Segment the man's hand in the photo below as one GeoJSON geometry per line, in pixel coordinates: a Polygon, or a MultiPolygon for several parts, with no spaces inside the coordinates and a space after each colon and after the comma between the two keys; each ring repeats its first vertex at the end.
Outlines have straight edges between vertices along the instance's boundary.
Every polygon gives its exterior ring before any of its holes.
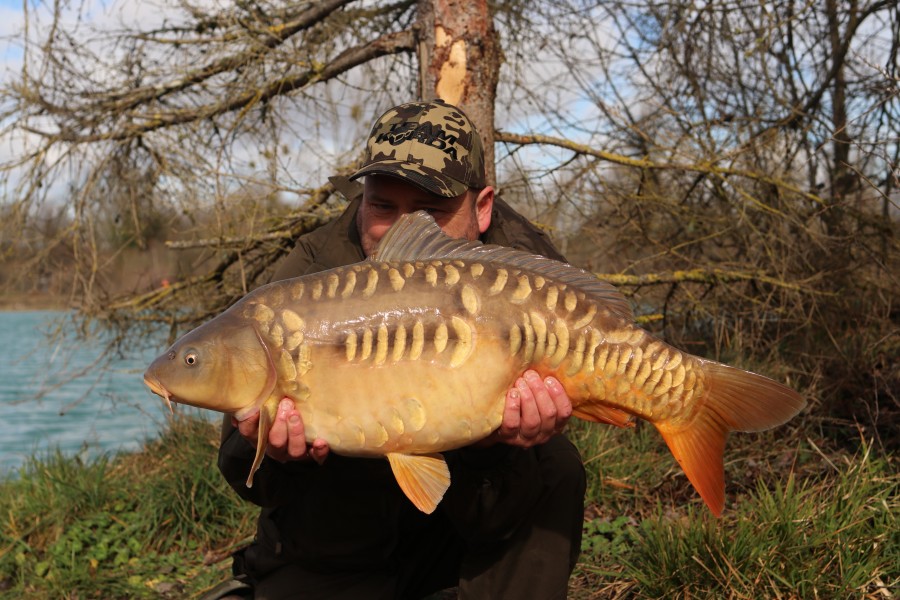
{"type": "MultiPolygon", "coordinates": [[[[277,411],[276,418],[269,432],[268,438],[267,455],[280,462],[285,462],[293,460],[314,460],[321,465],[327,457],[329,450],[326,440],[318,439],[308,446],[305,439],[305,432],[302,418],[291,400],[286,398],[281,400],[277,411]]],[[[257,445],[259,413],[241,422],[232,421],[242,435],[253,447],[257,445]]]]}
{"type": "Polygon", "coordinates": [[[484,442],[500,442],[525,448],[545,443],[554,435],[562,431],[572,415],[572,404],[561,384],[554,376],[543,379],[534,370],[530,370],[517,380],[507,393],[502,423],[498,430],[484,442]]]}

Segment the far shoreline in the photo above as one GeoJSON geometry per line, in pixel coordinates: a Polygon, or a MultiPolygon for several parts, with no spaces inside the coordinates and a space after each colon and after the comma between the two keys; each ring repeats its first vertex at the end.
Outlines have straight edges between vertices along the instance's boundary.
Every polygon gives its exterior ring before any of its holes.
{"type": "Polygon", "coordinates": [[[57,298],[46,295],[30,295],[24,294],[22,295],[13,297],[7,296],[0,297],[0,312],[48,311],[57,311],[76,310],[76,308],[61,301],[57,298]]]}

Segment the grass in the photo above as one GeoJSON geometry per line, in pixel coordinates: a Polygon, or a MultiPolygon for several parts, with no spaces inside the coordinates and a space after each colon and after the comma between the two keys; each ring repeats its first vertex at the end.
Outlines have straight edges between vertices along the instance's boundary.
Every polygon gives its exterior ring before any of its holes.
{"type": "MultiPolygon", "coordinates": [[[[721,520],[710,516],[651,426],[628,432],[578,423],[570,433],[583,452],[590,478],[582,558],[571,581],[570,598],[891,598],[900,584],[899,470],[892,456],[862,441],[855,452],[821,450],[823,446],[797,431],[732,437],[727,450],[728,506],[721,520]]],[[[230,561],[223,559],[252,535],[257,511],[239,501],[222,480],[215,466],[216,427],[194,419],[175,419],[162,437],[138,453],[98,458],[88,462],[54,453],[28,462],[16,478],[0,483],[0,598],[192,598],[228,577],[230,561]]]]}
{"type": "Polygon", "coordinates": [[[175,419],[159,440],[148,443],[142,452],[109,458],[104,456],[88,462],[56,453],[31,461],[20,470],[18,477],[2,483],[0,494],[0,598],[184,598],[227,577],[229,564],[215,562],[250,535],[256,512],[236,500],[214,466],[218,434],[208,423],[190,419],[175,419]]]}
{"type": "Polygon", "coordinates": [[[863,442],[855,453],[836,452],[827,457],[810,439],[795,444],[770,434],[732,438],[726,451],[729,503],[721,520],[712,516],[686,484],[680,484],[684,476],[665,467],[675,461],[665,455],[664,443],[650,444],[642,431],[631,441],[627,432],[606,430],[599,433],[579,431],[578,440],[583,450],[605,448],[606,467],[591,475],[594,506],[585,523],[582,558],[573,581],[571,598],[892,598],[900,585],[900,475],[892,455],[878,457],[871,446],[863,442]],[[743,453],[754,458],[735,459],[743,453]]]}

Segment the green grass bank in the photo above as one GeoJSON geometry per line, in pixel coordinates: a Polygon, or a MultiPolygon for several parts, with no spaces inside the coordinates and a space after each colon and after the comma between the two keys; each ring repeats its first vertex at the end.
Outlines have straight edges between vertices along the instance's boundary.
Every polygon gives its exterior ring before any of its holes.
{"type": "MultiPolygon", "coordinates": [[[[728,503],[724,517],[716,520],[705,508],[650,425],[628,431],[576,423],[570,433],[582,451],[589,476],[582,559],[571,581],[570,598],[896,598],[900,584],[900,476],[895,458],[877,443],[860,438],[856,448],[832,448],[805,432],[787,427],[766,434],[731,436],[726,453],[728,503]]],[[[241,502],[223,482],[214,464],[219,433],[213,425],[188,418],[173,419],[162,436],[135,453],[101,457],[88,462],[56,453],[31,459],[14,478],[0,482],[0,598],[67,599],[194,598],[229,575],[229,552],[252,538],[256,509],[241,502]]]]}

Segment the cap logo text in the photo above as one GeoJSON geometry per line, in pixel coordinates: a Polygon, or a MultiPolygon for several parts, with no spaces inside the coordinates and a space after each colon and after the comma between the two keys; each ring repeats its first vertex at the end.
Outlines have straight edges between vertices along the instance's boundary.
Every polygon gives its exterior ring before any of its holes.
{"type": "Polygon", "coordinates": [[[375,144],[386,142],[395,147],[411,139],[444,152],[453,160],[457,160],[457,152],[455,146],[458,140],[457,136],[446,134],[440,126],[429,123],[404,122],[392,124],[390,131],[380,133],[375,140],[375,144]]]}

